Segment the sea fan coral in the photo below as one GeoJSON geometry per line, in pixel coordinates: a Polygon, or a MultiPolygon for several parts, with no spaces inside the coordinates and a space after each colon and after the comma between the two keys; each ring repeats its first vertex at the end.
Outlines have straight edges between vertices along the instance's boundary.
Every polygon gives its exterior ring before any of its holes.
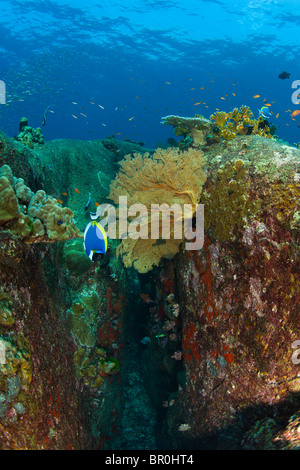
{"type": "Polygon", "coordinates": [[[164,150],[158,148],[152,157],[147,152],[143,155],[135,153],[133,157],[128,155],[120,163],[120,171],[116,178],[111,184],[109,197],[117,204],[120,196],[126,196],[128,205],[137,204],[142,204],[147,208],[148,214],[143,220],[143,224],[148,230],[148,237],[135,239],[131,238],[123,239],[116,252],[122,259],[126,267],[134,266],[140,273],[150,271],[154,265],[158,265],[161,258],[171,258],[178,252],[182,239],[174,237],[174,223],[176,215],[170,212],[171,230],[169,239],[162,239],[161,230],[159,230],[159,236],[150,236],[150,213],[154,204],[167,204],[169,208],[174,205],[179,208],[178,213],[183,214],[183,204],[190,204],[193,209],[189,216],[192,217],[200,198],[203,185],[206,179],[203,169],[203,153],[194,149],[181,152],[177,149],[171,148],[164,150]]]}

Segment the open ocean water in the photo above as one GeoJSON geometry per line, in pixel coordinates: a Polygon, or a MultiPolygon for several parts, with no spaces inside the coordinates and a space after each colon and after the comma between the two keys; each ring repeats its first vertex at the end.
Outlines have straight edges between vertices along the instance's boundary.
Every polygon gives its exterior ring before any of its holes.
{"type": "Polygon", "coordinates": [[[192,116],[197,113],[207,118],[218,109],[227,111],[245,104],[258,116],[258,110],[266,103],[271,104],[272,122],[278,128],[277,135],[290,143],[300,142],[299,118],[291,119],[291,113],[298,107],[291,101],[293,81],[300,80],[299,51],[300,6],[298,0],[241,0],[237,1],[207,0],[187,0],[183,2],[174,0],[116,1],[13,1],[0,0],[0,78],[6,84],[6,105],[0,107],[0,128],[10,136],[15,135],[19,118],[25,114],[33,127],[41,126],[44,112],[48,105],[53,105],[47,115],[47,124],[43,129],[45,140],[60,138],[98,139],[111,135],[143,142],[150,147],[165,141],[170,135],[170,129],[160,125],[161,117],[169,114],[192,116]],[[277,78],[283,70],[291,74],[288,79],[277,78]]]}

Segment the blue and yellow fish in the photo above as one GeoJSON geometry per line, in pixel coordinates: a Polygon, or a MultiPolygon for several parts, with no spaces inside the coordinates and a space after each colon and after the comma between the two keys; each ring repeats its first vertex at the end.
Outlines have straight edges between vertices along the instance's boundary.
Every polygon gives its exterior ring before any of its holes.
{"type": "Polygon", "coordinates": [[[102,225],[98,221],[92,220],[86,227],[84,234],[84,239],[83,244],[85,252],[92,261],[96,261],[100,257],[104,256],[107,251],[107,235],[102,225]]]}
{"type": "Polygon", "coordinates": [[[263,117],[265,119],[269,119],[271,117],[271,113],[268,107],[267,106],[263,106],[259,111],[259,116],[263,117]]]}

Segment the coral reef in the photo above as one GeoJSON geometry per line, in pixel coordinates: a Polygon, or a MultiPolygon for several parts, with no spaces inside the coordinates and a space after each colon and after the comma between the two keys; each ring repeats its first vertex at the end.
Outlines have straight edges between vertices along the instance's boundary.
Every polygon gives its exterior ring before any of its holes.
{"type": "Polygon", "coordinates": [[[184,117],[173,115],[169,115],[161,118],[161,123],[164,125],[170,125],[174,128],[174,132],[176,136],[183,136],[185,146],[192,144],[197,147],[205,146],[207,142],[207,138],[211,132],[214,126],[212,122],[200,115],[196,115],[193,117],[184,117]]]}
{"type": "Polygon", "coordinates": [[[0,449],[81,449],[104,448],[117,432],[122,413],[119,381],[122,361],[123,317],[126,304],[125,293],[128,289],[128,277],[121,263],[116,260],[114,244],[103,263],[91,263],[82,251],[82,238],[77,238],[80,233],[70,219],[63,235],[55,231],[52,222],[59,222],[72,215],[58,200],[47,195],[65,193],[64,200],[70,202],[77,213],[82,229],[87,222],[84,206],[92,184],[97,187],[97,171],[112,171],[108,152],[100,142],[54,141],[31,150],[1,133],[1,137],[6,144],[1,159],[0,232],[0,449]],[[71,226],[77,237],[65,241],[65,233],[72,236],[71,226]],[[68,196],[76,187],[80,187],[80,195],[68,196]],[[92,169],[84,173],[81,168],[87,162],[92,169]],[[18,180],[14,175],[22,175],[18,180]]]}
{"type": "Polygon", "coordinates": [[[91,268],[92,262],[86,255],[85,251],[84,251],[82,239],[77,238],[66,242],[64,246],[64,260],[67,268],[71,274],[76,276],[80,276],[84,274],[91,268]]]}
{"type": "Polygon", "coordinates": [[[239,135],[259,135],[263,137],[272,138],[271,128],[268,122],[261,115],[257,120],[248,106],[243,105],[239,108],[235,108],[231,111],[227,113],[223,111],[218,111],[210,116],[210,120],[216,124],[222,138],[226,141],[230,140],[239,135]]]}
{"type": "Polygon", "coordinates": [[[6,145],[4,139],[3,141],[0,137],[0,154],[2,154],[4,150],[6,145]]]}
{"type": "Polygon", "coordinates": [[[119,203],[119,195],[127,196],[127,205],[142,204],[147,208],[147,213],[139,222],[140,228],[146,232],[142,238],[131,238],[123,239],[116,252],[122,259],[126,267],[134,266],[141,273],[146,273],[159,263],[162,257],[170,259],[178,252],[183,236],[175,238],[174,233],[174,224],[178,217],[182,223],[183,215],[183,204],[189,204],[193,207],[189,217],[192,218],[195,210],[195,205],[199,202],[203,184],[206,178],[202,168],[202,152],[192,149],[181,152],[177,149],[157,150],[151,157],[147,152],[143,155],[137,154],[132,157],[128,155],[120,164],[120,171],[116,178],[111,185],[109,197],[117,204],[119,203]],[[153,236],[153,231],[150,237],[150,225],[152,230],[151,210],[154,204],[167,204],[169,208],[177,203],[177,214],[170,212],[171,230],[169,239],[162,239],[162,227],[158,220],[158,235],[153,236]]]}
{"type": "Polygon", "coordinates": [[[15,138],[15,139],[31,149],[33,149],[35,143],[40,145],[44,144],[44,138],[39,127],[35,129],[29,126],[28,127],[28,122],[27,118],[24,117],[20,119],[19,126],[19,132],[15,138]]]}
{"type": "Polygon", "coordinates": [[[48,284],[44,269],[45,256],[36,245],[26,245],[16,236],[13,240],[16,247],[14,252],[8,248],[12,238],[7,239],[5,232],[1,232],[0,275],[0,347],[2,351],[0,363],[0,448],[13,450],[85,448],[90,445],[91,439],[84,427],[84,415],[80,403],[80,393],[72,371],[73,349],[72,339],[63,319],[62,305],[54,300],[59,292],[58,285],[51,287],[52,297],[48,288],[48,284]]]}
{"type": "Polygon", "coordinates": [[[210,116],[209,120],[200,115],[196,115],[193,117],[184,117],[172,115],[166,116],[162,118],[161,123],[165,125],[171,125],[174,129],[175,136],[182,136],[183,140],[179,142],[179,148],[187,148],[191,146],[203,149],[211,145],[222,141],[225,145],[231,140],[238,136],[247,135],[259,135],[263,137],[270,138],[274,136],[276,128],[261,116],[257,120],[248,106],[243,105],[239,108],[235,108],[231,111],[227,113],[223,111],[218,111],[210,116]]]}
{"type": "Polygon", "coordinates": [[[73,223],[73,219],[74,213],[67,207],[62,208],[56,199],[49,196],[42,190],[37,191],[35,194],[26,186],[23,179],[14,177],[11,168],[7,165],[3,165],[0,169],[0,225],[3,229],[8,230],[13,234],[26,239],[27,243],[61,241],[81,236],[80,232],[73,223]]]}
{"type": "MultiPolygon", "coordinates": [[[[242,136],[231,140],[227,148],[220,144],[206,152],[208,176],[202,192],[201,200],[205,207],[205,241],[203,249],[196,251],[180,251],[177,257],[165,264],[163,269],[166,273],[156,285],[160,296],[155,302],[163,306],[170,292],[169,277],[177,294],[180,310],[183,362],[186,379],[185,388],[178,386],[178,393],[165,421],[172,446],[212,446],[232,448],[297,448],[300,439],[295,434],[296,418],[291,418],[299,409],[299,366],[292,361],[292,345],[299,335],[298,299],[300,294],[299,263],[299,220],[296,216],[299,211],[300,181],[300,155],[299,150],[259,136],[242,136]],[[189,425],[183,441],[179,428],[182,422],[189,425]],[[287,416],[291,421],[287,425],[287,416]]],[[[164,306],[160,315],[168,316],[164,306]]]]}
{"type": "MultiPolygon", "coordinates": [[[[102,142],[54,141],[29,149],[0,134],[5,146],[0,158],[0,277],[0,449],[299,449],[299,364],[292,360],[299,331],[300,150],[259,135],[237,135],[225,143],[214,125],[198,148],[195,143],[185,152],[171,149],[128,156],[121,162],[119,174],[113,179],[115,162],[119,154],[138,148],[135,144],[109,139],[109,151],[102,142]],[[204,204],[205,242],[201,250],[186,251],[172,238],[164,243],[158,236],[152,245],[146,240],[109,240],[109,253],[101,262],[91,263],[83,253],[82,240],[74,227],[70,210],[64,211],[60,202],[46,194],[54,194],[70,204],[82,230],[89,218],[84,209],[88,193],[99,186],[98,175],[105,185],[112,179],[110,197],[118,205],[118,195],[127,195],[129,205],[142,202],[148,211],[152,204],[204,204]],[[74,231],[64,230],[71,239],[67,240],[55,230],[64,216],[74,231]],[[214,145],[209,137],[215,133],[214,145]]],[[[147,217],[142,221],[130,213],[127,223],[149,222],[147,217]]],[[[93,201],[106,196],[107,191],[93,192],[93,201]]]]}
{"type": "Polygon", "coordinates": [[[250,176],[247,172],[247,165],[241,160],[235,160],[225,164],[210,181],[202,195],[201,201],[204,205],[205,209],[205,228],[208,233],[213,233],[214,238],[220,241],[232,239],[234,229],[239,230],[243,225],[247,223],[247,218],[254,217],[259,207],[259,202],[251,200],[250,195],[250,176]]]}

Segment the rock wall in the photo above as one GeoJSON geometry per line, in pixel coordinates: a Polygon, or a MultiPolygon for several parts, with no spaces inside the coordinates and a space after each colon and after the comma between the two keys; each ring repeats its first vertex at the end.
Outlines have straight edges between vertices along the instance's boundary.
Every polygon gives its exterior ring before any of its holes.
{"type": "MultiPolygon", "coordinates": [[[[115,260],[113,244],[103,263],[93,264],[83,252],[82,238],[48,244],[46,238],[37,239],[33,242],[28,233],[16,231],[14,221],[20,218],[20,207],[29,227],[32,225],[27,214],[27,205],[34,192],[45,194],[41,187],[58,195],[62,192],[78,194],[78,200],[72,205],[76,216],[76,221],[83,229],[86,223],[85,203],[93,180],[97,197],[97,171],[113,174],[113,165],[107,157],[108,152],[99,142],[87,144],[60,142],[45,144],[42,148],[28,149],[4,136],[5,145],[0,156],[5,170],[13,169],[14,176],[23,178],[23,184],[30,196],[27,202],[21,201],[16,186],[18,180],[9,173],[12,187],[4,175],[1,179],[8,184],[16,211],[5,218],[8,201],[1,199],[3,216],[0,226],[0,415],[0,449],[36,450],[41,449],[82,449],[105,448],[106,442],[117,432],[120,410],[120,394],[119,379],[122,356],[122,326],[126,303],[125,295],[128,283],[124,270],[115,260]],[[79,170],[84,165],[90,165],[93,177],[80,175],[79,170]],[[71,163],[71,172],[66,171],[66,158],[71,163]],[[80,185],[79,193],[74,193],[74,188],[80,185]]],[[[57,207],[66,204],[55,199],[57,207]]]]}
{"type": "MultiPolygon", "coordinates": [[[[276,423],[264,445],[268,447],[299,446],[299,437],[293,437],[290,442],[278,438],[275,445],[271,440],[288,425],[288,420],[299,408],[300,366],[293,361],[293,342],[300,339],[299,322],[300,281],[299,256],[300,151],[260,137],[235,138],[226,149],[215,148],[206,154],[208,178],[201,201],[205,208],[205,246],[199,251],[183,251],[161,275],[159,291],[163,299],[169,294],[170,284],[166,284],[168,277],[180,307],[182,343],[182,357],[186,378],[186,388],[180,387],[173,407],[169,411],[166,429],[172,443],[179,441],[185,445],[206,445],[205,436],[218,435],[219,445],[254,447],[259,444],[252,435],[243,441],[243,434],[261,419],[268,417],[276,423]],[[180,424],[186,424],[185,432],[180,431],[180,424]],[[164,282],[169,289],[162,295],[164,282]]],[[[266,425],[263,433],[270,431],[266,425]]],[[[256,424],[256,432],[260,427],[256,424]]]]}

